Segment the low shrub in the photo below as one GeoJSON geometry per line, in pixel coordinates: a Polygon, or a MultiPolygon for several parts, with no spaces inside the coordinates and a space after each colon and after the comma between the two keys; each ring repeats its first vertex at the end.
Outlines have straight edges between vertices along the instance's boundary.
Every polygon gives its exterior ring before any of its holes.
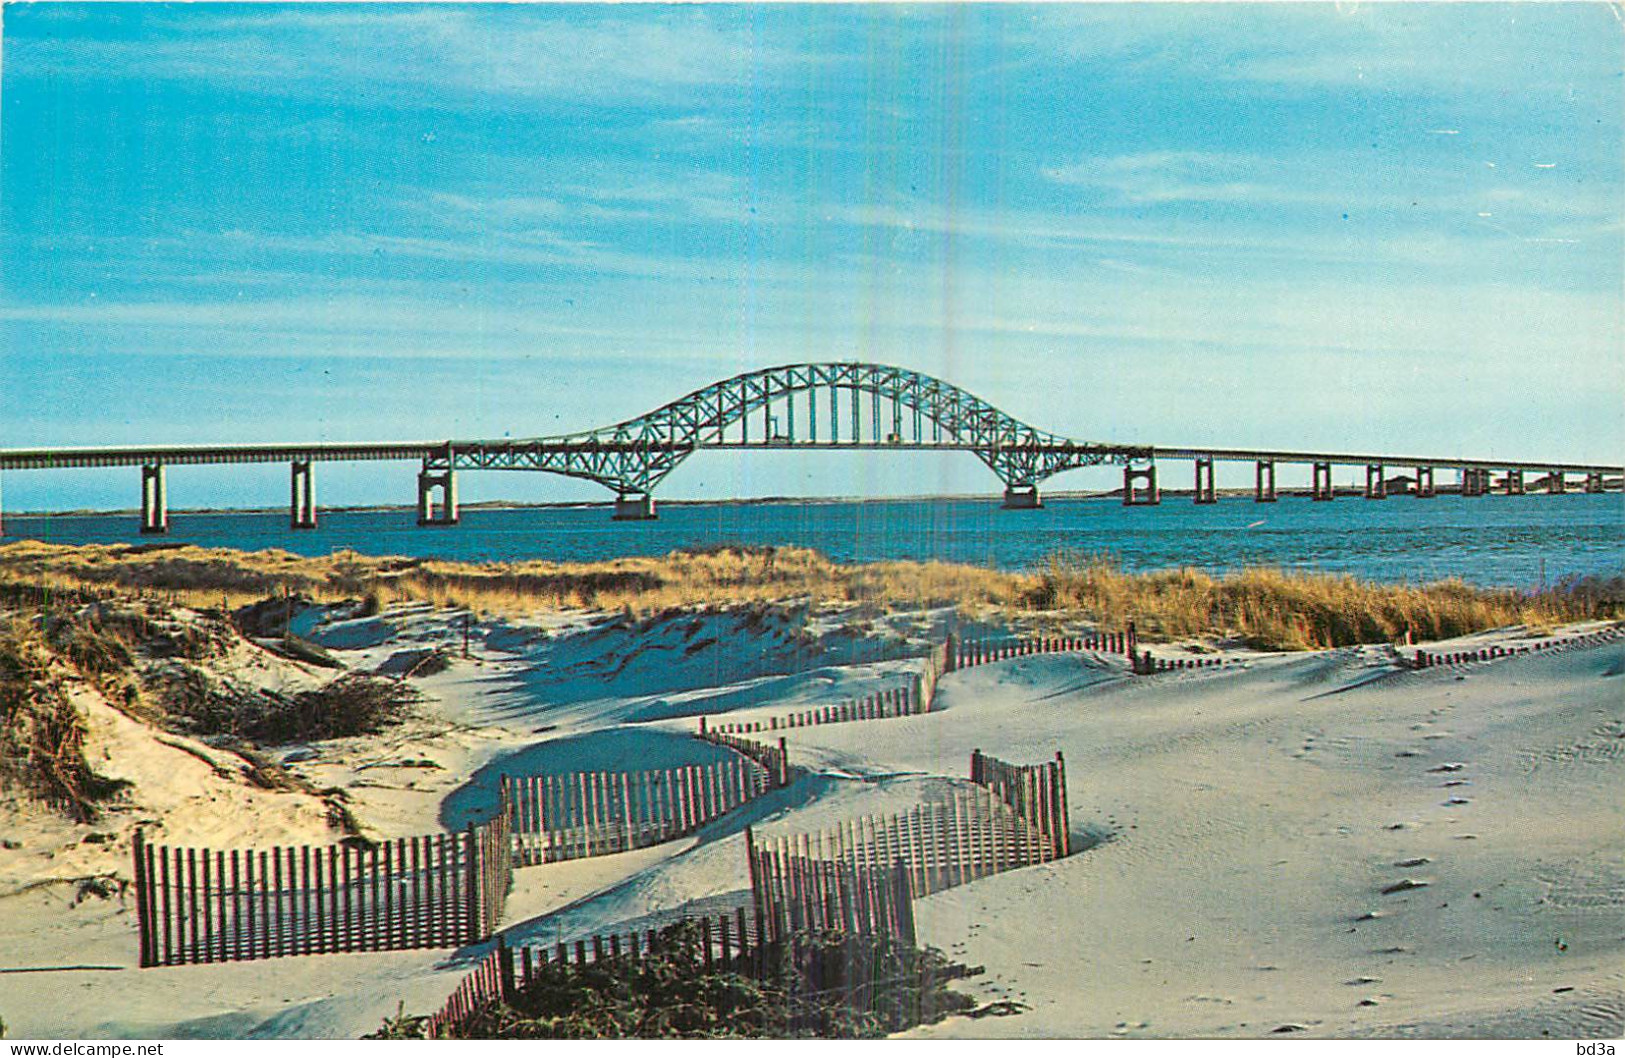
{"type": "MultiPolygon", "coordinates": [[[[826,934],[799,937],[763,970],[737,958],[705,964],[698,926],[687,921],[660,931],[654,955],[609,957],[583,965],[545,962],[509,1002],[492,1002],[452,1031],[457,1039],[875,1038],[974,1007],[972,1000],[945,987],[949,981],[978,972],[950,962],[938,952],[870,938],[826,934]]],[[[387,1020],[373,1038],[423,1038],[427,1019],[402,1015],[387,1020]]]]}

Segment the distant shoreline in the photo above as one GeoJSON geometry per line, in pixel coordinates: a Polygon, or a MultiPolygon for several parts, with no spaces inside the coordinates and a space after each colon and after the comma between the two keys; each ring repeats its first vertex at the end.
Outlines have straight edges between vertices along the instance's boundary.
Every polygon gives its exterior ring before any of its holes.
{"type": "MultiPolygon", "coordinates": [[[[823,497],[766,496],[731,499],[656,499],[657,507],[726,507],[783,505],[818,506],[904,503],[999,502],[1000,493],[971,493],[866,497],[849,496],[823,497]]],[[[460,504],[460,511],[511,510],[610,509],[614,501],[560,501],[532,502],[493,500],[460,504]]],[[[60,511],[3,511],[4,519],[38,519],[139,516],[137,508],[79,509],[60,511]]],[[[249,507],[169,508],[171,516],[287,514],[287,505],[249,507]]],[[[359,504],[320,506],[320,514],[357,513],[415,512],[414,504],[359,504]]],[[[1041,491],[1043,500],[1121,499],[1122,489],[1041,491]]],[[[1216,489],[1218,498],[1252,498],[1254,490],[1250,487],[1216,489]]],[[[1162,500],[1189,500],[1194,494],[1192,489],[1160,489],[1162,500]]],[[[1307,486],[1300,488],[1278,488],[1277,497],[1308,497],[1312,493],[1307,486]]],[[[1359,487],[1338,487],[1337,497],[1361,497],[1363,493],[1359,487]]],[[[1460,489],[1443,484],[1436,489],[1438,495],[1457,495],[1460,489]]],[[[1390,499],[1406,498],[1401,494],[1391,494],[1390,499]]]]}

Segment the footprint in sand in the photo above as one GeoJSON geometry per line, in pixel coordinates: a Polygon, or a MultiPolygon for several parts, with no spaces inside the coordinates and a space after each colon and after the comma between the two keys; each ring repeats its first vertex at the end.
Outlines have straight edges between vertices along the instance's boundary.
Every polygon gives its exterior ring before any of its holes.
{"type": "Polygon", "coordinates": [[[1469,798],[1457,796],[1446,799],[1441,804],[1445,806],[1459,806],[1471,803],[1469,798]]]}
{"type": "Polygon", "coordinates": [[[1414,857],[1395,861],[1394,866],[1402,868],[1413,868],[1430,863],[1432,861],[1427,857],[1414,857]]]}
{"type": "Polygon", "coordinates": [[[1381,978],[1372,976],[1360,976],[1345,982],[1349,986],[1362,986],[1381,982],[1381,978]]]}
{"type": "Polygon", "coordinates": [[[1458,772],[1464,769],[1467,765],[1462,762],[1449,762],[1427,769],[1431,773],[1449,773],[1458,772]]]}

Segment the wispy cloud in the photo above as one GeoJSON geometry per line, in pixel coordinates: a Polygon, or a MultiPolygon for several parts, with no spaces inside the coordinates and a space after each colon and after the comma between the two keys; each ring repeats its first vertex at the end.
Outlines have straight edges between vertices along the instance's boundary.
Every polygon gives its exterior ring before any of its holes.
{"type": "Polygon", "coordinates": [[[27,34],[8,40],[8,65],[28,76],[203,80],[245,86],[273,93],[307,92],[334,83],[366,86],[366,91],[412,91],[433,84],[441,96],[448,90],[516,96],[567,97],[576,102],[626,100],[660,101],[667,91],[742,84],[818,58],[756,37],[746,21],[693,7],[627,12],[611,8],[575,9],[522,5],[475,10],[441,5],[328,8],[324,5],[279,5],[273,9],[227,17],[201,17],[187,8],[144,12],[150,30],[136,39],[118,36],[27,34]]]}

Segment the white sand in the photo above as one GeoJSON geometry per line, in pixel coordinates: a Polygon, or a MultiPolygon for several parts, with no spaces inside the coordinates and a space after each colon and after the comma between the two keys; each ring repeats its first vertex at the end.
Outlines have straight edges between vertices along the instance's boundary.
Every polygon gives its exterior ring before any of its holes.
{"type": "MultiPolygon", "coordinates": [[[[1625,1016],[1625,812],[1618,793],[1625,759],[1625,648],[1617,645],[1415,673],[1399,671],[1382,647],[1251,659],[1238,668],[1130,679],[1072,656],[1022,658],[947,676],[933,715],[789,731],[793,760],[821,773],[683,841],[637,853],[520,870],[507,910],[513,936],[541,942],[654,920],[691,900],[715,907],[738,901],[745,886],[741,827],[807,831],[848,816],[899,810],[966,768],[973,747],[1017,763],[1066,753],[1074,832],[1101,842],[1063,862],[1010,873],[924,899],[917,912],[924,938],[988,973],[958,986],[984,1000],[1015,999],[1030,1008],[1017,1016],[951,1019],[912,1036],[1265,1036],[1285,1027],[1297,1035],[1619,1035],[1625,1016]]],[[[735,664],[753,645],[734,623],[713,618],[729,635],[696,650],[664,649],[659,665],[625,657],[625,643],[585,620],[553,626],[554,639],[506,626],[476,640],[473,659],[421,682],[436,697],[423,718],[385,737],[325,743],[296,767],[319,784],[345,787],[364,829],[382,836],[434,831],[440,801],[497,753],[622,719],[832,701],[854,694],[893,663],[828,664],[786,679],[735,664]],[[605,666],[572,628],[622,653],[605,666]]],[[[435,1009],[481,951],[330,956],[136,971],[133,915],[127,901],[90,898],[69,908],[69,885],[0,897],[0,969],[55,968],[0,975],[0,1012],[14,1037],[169,1035],[348,1037],[372,1030],[404,1000],[409,1012],[435,1009]]],[[[41,877],[128,870],[127,832],[137,818],[164,818],[167,841],[220,845],[334,840],[313,798],[252,790],[91,702],[104,769],[137,781],[133,810],[89,829],[12,814],[0,834],[22,836],[24,849],[0,852],[0,895],[41,877]],[[117,846],[70,844],[90,829],[117,832],[117,846]]],[[[404,645],[458,639],[457,620],[421,611],[379,630],[351,623],[346,658],[370,668],[404,645]]],[[[1512,641],[1512,629],[1469,644],[1512,641]]]]}

